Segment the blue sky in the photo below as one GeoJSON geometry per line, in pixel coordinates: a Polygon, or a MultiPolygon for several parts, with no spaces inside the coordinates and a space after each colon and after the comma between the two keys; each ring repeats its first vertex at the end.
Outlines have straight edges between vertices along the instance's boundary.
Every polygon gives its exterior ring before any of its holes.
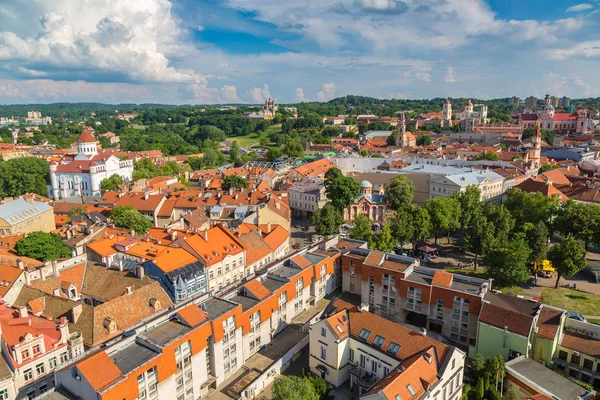
{"type": "Polygon", "coordinates": [[[324,101],[347,93],[387,98],[475,97],[482,98],[552,94],[574,97],[600,97],[600,1],[505,0],[89,0],[85,3],[68,0],[38,1],[30,0],[0,0],[0,103],[18,103],[72,101],[187,103],[191,104],[239,102],[258,103],[271,96],[279,102],[324,101]]]}

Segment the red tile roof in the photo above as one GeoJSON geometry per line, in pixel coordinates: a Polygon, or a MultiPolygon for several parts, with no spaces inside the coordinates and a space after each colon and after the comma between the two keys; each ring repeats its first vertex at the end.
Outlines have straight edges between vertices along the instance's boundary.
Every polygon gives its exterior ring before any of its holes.
{"type": "Polygon", "coordinates": [[[591,356],[595,358],[600,358],[600,340],[586,336],[585,335],[569,331],[565,331],[562,338],[560,345],[569,349],[574,350],[587,355],[591,356]]]}
{"type": "Polygon", "coordinates": [[[251,293],[254,296],[260,301],[264,300],[266,298],[271,295],[270,290],[265,287],[258,279],[253,279],[244,285],[247,291],[251,293]]]}
{"type": "Polygon", "coordinates": [[[451,286],[453,279],[453,275],[454,274],[443,271],[436,271],[433,276],[432,285],[437,286],[448,288],[451,286]]]}
{"type": "Polygon", "coordinates": [[[179,315],[186,324],[193,328],[194,327],[207,320],[207,314],[197,305],[193,303],[189,305],[178,311],[179,315]]]}
{"type": "Polygon", "coordinates": [[[82,132],[76,141],[78,143],[96,143],[96,140],[93,135],[93,131],[91,130],[83,130],[82,132]]]}
{"type": "Polygon", "coordinates": [[[533,316],[485,302],[482,309],[479,317],[479,321],[492,326],[502,329],[505,327],[511,332],[518,334],[522,336],[528,337],[532,327],[533,321],[533,316]]]}

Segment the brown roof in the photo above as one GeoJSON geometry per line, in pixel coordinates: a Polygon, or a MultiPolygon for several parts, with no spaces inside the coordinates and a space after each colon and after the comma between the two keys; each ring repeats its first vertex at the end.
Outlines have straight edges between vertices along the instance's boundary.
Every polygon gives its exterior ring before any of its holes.
{"type": "Polygon", "coordinates": [[[338,339],[342,339],[347,337],[349,332],[347,312],[346,310],[340,310],[339,312],[325,319],[329,325],[330,325],[331,329],[338,338],[338,339]]]}
{"type": "Polygon", "coordinates": [[[433,276],[432,285],[437,286],[448,288],[451,286],[453,279],[453,275],[454,274],[443,271],[436,271],[433,276]]]}
{"type": "Polygon", "coordinates": [[[246,250],[246,265],[252,265],[261,260],[272,252],[271,248],[269,246],[263,238],[259,231],[255,230],[251,230],[250,232],[239,235],[238,239],[242,244],[246,250]]]}
{"type": "Polygon", "coordinates": [[[532,316],[485,302],[479,316],[479,321],[486,324],[502,329],[506,327],[509,331],[523,336],[528,337],[533,323],[533,318],[532,316]]]}
{"type": "Polygon", "coordinates": [[[374,266],[379,266],[385,258],[385,253],[375,251],[371,251],[367,257],[365,258],[364,263],[365,265],[374,266]]]}
{"type": "Polygon", "coordinates": [[[596,358],[600,358],[600,340],[593,338],[577,333],[569,331],[565,331],[562,340],[560,344],[562,346],[596,358]]]}
{"type": "Polygon", "coordinates": [[[544,305],[542,309],[538,318],[538,329],[537,336],[546,339],[550,340],[554,340],[555,337],[560,325],[560,321],[563,311],[548,307],[544,305]]]}
{"type": "Polygon", "coordinates": [[[141,193],[129,193],[131,194],[126,194],[116,201],[115,207],[124,206],[130,206],[139,211],[150,212],[154,212],[157,208],[164,197],[164,194],[149,195],[145,199],[145,194],[141,193]]]}
{"type": "Polygon", "coordinates": [[[561,202],[568,200],[568,197],[565,195],[552,184],[534,179],[530,178],[522,182],[515,187],[523,191],[530,193],[535,193],[540,192],[547,197],[557,196],[561,202]]]}
{"type": "Polygon", "coordinates": [[[310,261],[303,257],[302,255],[298,254],[291,258],[291,262],[292,261],[300,267],[300,268],[305,269],[311,266],[312,265],[310,261]]]}
{"type": "Polygon", "coordinates": [[[244,285],[245,289],[260,301],[264,300],[266,298],[271,295],[271,291],[264,286],[258,279],[253,279],[244,285]]]}
{"type": "Polygon", "coordinates": [[[91,130],[83,130],[82,132],[76,141],[78,143],[96,143],[96,140],[93,135],[91,130]]]}

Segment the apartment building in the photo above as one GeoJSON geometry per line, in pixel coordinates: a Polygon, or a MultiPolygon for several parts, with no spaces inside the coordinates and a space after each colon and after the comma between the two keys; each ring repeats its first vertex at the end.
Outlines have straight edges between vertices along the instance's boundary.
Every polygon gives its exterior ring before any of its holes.
{"type": "Polygon", "coordinates": [[[360,295],[361,301],[369,306],[373,313],[395,322],[408,324],[427,329],[428,332],[436,332],[461,345],[474,344],[477,336],[477,324],[483,296],[491,287],[491,280],[477,279],[419,266],[419,261],[413,258],[389,254],[364,248],[353,248],[342,255],[343,291],[360,295]]]}
{"type": "Polygon", "coordinates": [[[292,212],[295,215],[310,216],[325,205],[328,200],[325,193],[325,187],[322,179],[318,178],[305,178],[294,183],[288,190],[289,205],[292,212]]]}
{"type": "Polygon", "coordinates": [[[310,370],[337,388],[349,380],[352,398],[369,399],[460,399],[462,390],[465,353],[455,347],[446,345],[417,332],[369,312],[365,303],[358,307],[338,299],[334,299],[324,312],[320,320],[310,326],[310,357],[310,370]]]}
{"type": "MultiPolygon", "coordinates": [[[[276,343],[279,334],[286,329],[294,329],[293,335],[300,339],[306,335],[289,325],[336,287],[337,274],[341,276],[340,251],[357,243],[334,240],[315,246],[308,251],[292,256],[268,268],[266,272],[218,297],[208,293],[193,300],[188,300],[163,313],[145,321],[134,329],[102,348],[98,348],[58,370],[56,374],[57,385],[62,391],[87,399],[197,399],[229,384],[246,362],[252,362],[254,356],[269,343],[276,343]]],[[[265,366],[260,376],[251,375],[242,393],[258,394],[279,372],[279,363],[265,366]]],[[[256,365],[242,375],[258,374],[256,365]]]]}
{"type": "Polygon", "coordinates": [[[51,232],[56,229],[55,224],[53,208],[45,202],[39,201],[32,196],[24,196],[13,200],[6,199],[0,203],[0,237],[7,235],[11,235],[24,234],[35,231],[51,232]]]}
{"type": "Polygon", "coordinates": [[[1,329],[0,336],[2,356],[0,370],[5,370],[7,366],[13,379],[7,379],[0,387],[0,398],[5,399],[14,398],[16,391],[19,398],[32,398],[44,393],[54,387],[53,372],[57,366],[83,353],[84,349],[80,331],[70,331],[67,319],[63,317],[55,320],[50,320],[42,316],[41,299],[30,301],[31,310],[27,306],[13,307],[3,302],[0,306],[0,323],[1,329]]]}

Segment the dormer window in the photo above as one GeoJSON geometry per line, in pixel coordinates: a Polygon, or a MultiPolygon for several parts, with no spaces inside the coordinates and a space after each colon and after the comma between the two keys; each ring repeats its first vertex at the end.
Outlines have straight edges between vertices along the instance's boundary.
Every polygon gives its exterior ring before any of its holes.
{"type": "Polygon", "coordinates": [[[155,298],[151,298],[150,301],[150,307],[151,307],[156,311],[160,310],[161,308],[161,304],[160,300],[159,300],[155,298]]]}
{"type": "Polygon", "coordinates": [[[22,360],[25,360],[30,358],[30,354],[29,349],[26,349],[21,351],[21,356],[22,360]]]}
{"type": "Polygon", "coordinates": [[[108,332],[109,333],[113,333],[117,330],[117,326],[116,323],[113,318],[109,317],[106,317],[104,321],[104,327],[108,332]]]}

